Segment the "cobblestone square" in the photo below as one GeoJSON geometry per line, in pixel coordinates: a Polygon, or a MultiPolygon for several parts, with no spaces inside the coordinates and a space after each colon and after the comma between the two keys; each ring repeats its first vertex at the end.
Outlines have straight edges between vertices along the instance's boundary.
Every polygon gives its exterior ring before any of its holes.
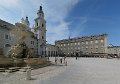
{"type": "MultiPolygon", "coordinates": [[[[4,81],[1,79],[3,74],[1,72],[0,75],[0,84],[119,84],[120,82],[119,77],[120,79],[120,61],[119,59],[115,59],[97,58],[80,58],[77,60],[74,58],[69,58],[65,59],[68,61],[68,66],[51,66],[35,70],[32,70],[32,76],[33,80],[26,80],[26,73],[14,73],[10,76],[9,74],[7,78],[3,77],[5,81],[4,81]]],[[[54,63],[54,58],[50,58],[50,61],[51,59],[54,63]]]]}

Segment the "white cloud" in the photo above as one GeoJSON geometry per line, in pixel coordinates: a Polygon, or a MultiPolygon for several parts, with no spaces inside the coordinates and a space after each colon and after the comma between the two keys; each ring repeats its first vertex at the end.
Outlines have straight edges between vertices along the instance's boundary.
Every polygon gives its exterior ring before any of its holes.
{"type": "MultiPolygon", "coordinates": [[[[19,18],[20,21],[21,17],[25,17],[27,14],[29,17],[29,19],[32,23],[33,24],[35,16],[36,18],[36,13],[39,8],[40,5],[42,4],[45,15],[45,18],[47,22],[47,31],[48,29],[47,37],[48,43],[51,42],[49,43],[54,43],[54,41],[59,39],[68,38],[69,33],[69,29],[68,27],[69,23],[65,21],[65,19],[68,15],[70,11],[80,0],[63,0],[65,1],[61,0],[0,0],[0,1],[4,3],[0,3],[0,6],[3,6],[9,8],[7,7],[11,7],[14,9],[10,9],[8,10],[13,10],[18,12],[20,13],[14,13],[19,15],[16,16],[20,16],[18,17],[15,16],[17,19],[18,20],[18,18],[19,18]]],[[[5,15],[0,15],[3,16],[5,15]]],[[[5,16],[4,18],[6,18],[5,16]]],[[[17,21],[15,21],[17,22],[19,22],[17,21]]]]}
{"type": "Polygon", "coordinates": [[[48,27],[50,26],[47,26],[48,30],[48,32],[47,36],[48,42],[52,43],[56,40],[67,38],[69,37],[69,29],[68,27],[69,23],[65,21],[65,19],[70,11],[79,0],[63,0],[65,1],[59,0],[53,0],[54,3],[51,3],[50,0],[45,0],[49,3],[51,4],[47,5],[48,6],[47,10],[44,10],[48,12],[46,12],[46,18],[49,20],[46,22],[51,22],[46,24],[51,25],[53,26],[48,27]],[[47,11],[48,9],[49,11],[47,11]]]}
{"type": "Polygon", "coordinates": [[[60,23],[59,24],[54,26],[50,25],[48,29],[48,31],[47,38],[49,43],[53,43],[56,39],[57,40],[68,38],[69,34],[68,25],[70,24],[64,21],[60,21],[60,23]]]}
{"type": "Polygon", "coordinates": [[[76,19],[78,20],[79,24],[77,24],[75,30],[74,29],[71,33],[70,31],[72,37],[74,37],[78,36],[84,31],[85,25],[88,21],[88,17],[77,17],[76,19]]]}
{"type": "Polygon", "coordinates": [[[51,0],[53,1],[49,0],[39,0],[33,1],[35,0],[29,0],[32,2],[30,3],[34,3],[32,5],[36,7],[36,9],[42,4],[44,12],[45,12],[45,16],[47,23],[47,37],[48,43],[54,43],[55,40],[63,39],[64,38],[68,38],[69,36],[69,29],[68,27],[69,23],[65,21],[65,19],[69,13],[70,11],[80,0],[63,0],[65,1],[59,0],[51,0]]]}
{"type": "Polygon", "coordinates": [[[0,0],[0,6],[10,7],[14,6],[18,4],[18,0],[0,0]]]}

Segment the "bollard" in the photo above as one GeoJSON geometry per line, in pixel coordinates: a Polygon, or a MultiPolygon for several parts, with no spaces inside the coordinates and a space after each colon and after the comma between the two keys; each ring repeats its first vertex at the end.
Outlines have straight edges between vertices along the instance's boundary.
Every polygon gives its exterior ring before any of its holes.
{"type": "Polygon", "coordinates": [[[65,66],[67,66],[67,60],[65,63],[65,66]]]}
{"type": "Polygon", "coordinates": [[[27,75],[26,79],[29,80],[31,80],[31,69],[27,69],[27,75]]]}

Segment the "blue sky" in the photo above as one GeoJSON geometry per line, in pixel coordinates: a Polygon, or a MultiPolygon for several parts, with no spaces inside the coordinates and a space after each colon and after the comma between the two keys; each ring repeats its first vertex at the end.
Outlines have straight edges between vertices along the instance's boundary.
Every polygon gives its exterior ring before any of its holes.
{"type": "Polygon", "coordinates": [[[72,37],[87,36],[96,34],[107,33],[108,35],[108,44],[120,45],[120,32],[119,34],[120,30],[120,0],[63,0],[65,1],[61,0],[0,0],[1,4],[0,2],[0,19],[7,21],[14,24],[20,21],[22,17],[27,17],[28,15],[31,26],[31,28],[34,23],[34,19],[35,19],[37,15],[36,14],[38,10],[40,5],[42,4],[44,13],[45,13],[45,18],[47,22],[47,39],[48,43],[52,43],[53,44],[55,40],[64,39],[70,37],[68,36],[72,37]]]}

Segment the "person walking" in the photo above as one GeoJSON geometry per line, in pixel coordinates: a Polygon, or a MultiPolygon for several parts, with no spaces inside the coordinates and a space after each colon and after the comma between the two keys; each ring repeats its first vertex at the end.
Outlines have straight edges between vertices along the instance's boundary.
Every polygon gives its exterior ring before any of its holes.
{"type": "Polygon", "coordinates": [[[78,57],[78,53],[76,53],[76,61],[78,57]]]}
{"type": "Polygon", "coordinates": [[[60,59],[60,63],[62,64],[62,56],[60,59]]]}
{"type": "Polygon", "coordinates": [[[55,56],[55,64],[57,64],[57,58],[55,56]]]}
{"type": "Polygon", "coordinates": [[[64,62],[65,64],[66,57],[65,55],[64,58],[64,62]]]}

